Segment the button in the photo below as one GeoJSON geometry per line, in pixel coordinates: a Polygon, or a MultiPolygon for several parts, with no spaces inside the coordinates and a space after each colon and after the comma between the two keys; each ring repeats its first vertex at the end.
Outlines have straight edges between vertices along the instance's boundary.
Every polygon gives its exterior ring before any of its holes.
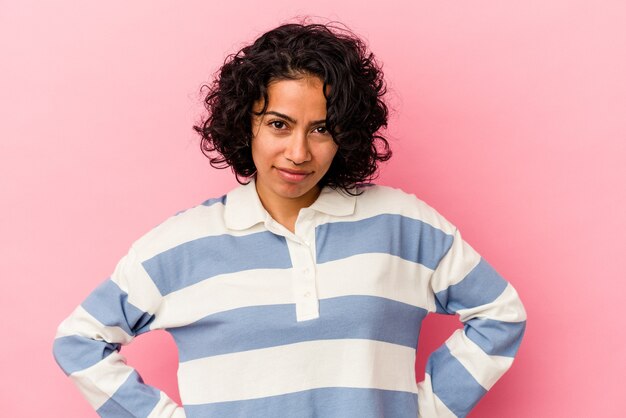
{"type": "Polygon", "coordinates": [[[310,247],[310,242],[308,241],[304,241],[304,244],[308,247],[310,247]]]}
{"type": "Polygon", "coordinates": [[[305,292],[303,296],[306,298],[310,297],[311,295],[311,293],[307,291],[308,292],[305,292]]]}
{"type": "Polygon", "coordinates": [[[308,274],[310,271],[310,269],[308,268],[304,268],[303,271],[304,274],[308,274]]]}

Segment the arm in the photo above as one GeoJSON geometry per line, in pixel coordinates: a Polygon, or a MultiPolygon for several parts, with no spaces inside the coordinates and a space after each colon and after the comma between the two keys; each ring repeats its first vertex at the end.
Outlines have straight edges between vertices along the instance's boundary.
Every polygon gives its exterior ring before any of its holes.
{"type": "Polygon", "coordinates": [[[431,284],[437,313],[458,314],[464,325],[464,329],[455,331],[449,339],[428,358],[425,380],[418,384],[419,417],[464,417],[505,372],[511,365],[524,333],[526,318],[524,308],[514,288],[507,282],[461,238],[459,232],[455,231],[451,245],[433,273],[431,284]]]}
{"type": "Polygon", "coordinates": [[[130,248],[130,252],[118,264],[112,276],[93,291],[82,304],[75,309],[69,317],[62,322],[58,329],[53,348],[53,353],[58,364],[73,381],[94,409],[103,417],[165,417],[184,418],[184,410],[160,391],[144,383],[138,373],[126,363],[125,358],[119,353],[121,346],[130,343],[135,336],[150,330],[161,296],[130,248]]]}

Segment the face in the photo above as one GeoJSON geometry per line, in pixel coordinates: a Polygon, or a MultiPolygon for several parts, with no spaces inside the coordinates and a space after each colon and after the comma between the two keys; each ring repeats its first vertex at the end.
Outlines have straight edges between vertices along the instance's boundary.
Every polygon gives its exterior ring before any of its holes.
{"type": "MultiPolygon", "coordinates": [[[[268,104],[264,115],[253,116],[251,149],[253,160],[257,170],[256,177],[257,191],[263,203],[269,211],[282,205],[301,208],[311,205],[320,193],[318,183],[328,170],[337,151],[337,146],[332,137],[325,127],[326,111],[326,100],[323,93],[323,83],[318,77],[305,76],[294,80],[280,80],[268,84],[268,104]]],[[[264,101],[257,101],[252,109],[256,112],[262,110],[264,101]]]]}

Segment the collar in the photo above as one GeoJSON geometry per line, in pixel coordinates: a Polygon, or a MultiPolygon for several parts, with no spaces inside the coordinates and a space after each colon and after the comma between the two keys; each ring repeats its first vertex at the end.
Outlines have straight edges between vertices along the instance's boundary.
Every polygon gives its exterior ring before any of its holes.
{"type": "Polygon", "coordinates": [[[255,181],[253,178],[248,184],[239,186],[229,192],[226,197],[224,218],[226,227],[233,230],[245,230],[259,223],[265,222],[269,215],[263,206],[256,191],[255,181]]]}
{"type": "Polygon", "coordinates": [[[310,209],[330,215],[335,216],[348,216],[354,214],[357,196],[348,194],[348,193],[341,189],[335,189],[328,187],[324,187],[317,199],[310,207],[310,209]]]}
{"type": "MultiPolygon", "coordinates": [[[[255,181],[253,178],[248,184],[239,186],[229,192],[226,197],[224,218],[226,227],[233,230],[245,230],[259,223],[265,222],[270,216],[263,206],[256,191],[255,181]]],[[[340,189],[333,189],[328,187],[324,187],[317,199],[309,208],[313,210],[334,216],[348,216],[353,214],[356,206],[356,196],[351,195],[340,189]]]]}

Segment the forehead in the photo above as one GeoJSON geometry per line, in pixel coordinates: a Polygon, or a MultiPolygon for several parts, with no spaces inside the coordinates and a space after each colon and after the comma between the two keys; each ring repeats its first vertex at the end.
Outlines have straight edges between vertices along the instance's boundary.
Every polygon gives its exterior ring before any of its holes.
{"type": "MultiPolygon", "coordinates": [[[[300,112],[309,112],[326,113],[326,99],[323,93],[323,83],[320,78],[312,76],[305,76],[295,79],[284,79],[272,81],[268,84],[267,91],[268,101],[266,111],[270,110],[281,111],[281,113],[300,112]]],[[[255,102],[254,109],[257,113],[263,109],[264,100],[262,99],[255,102]]]]}

